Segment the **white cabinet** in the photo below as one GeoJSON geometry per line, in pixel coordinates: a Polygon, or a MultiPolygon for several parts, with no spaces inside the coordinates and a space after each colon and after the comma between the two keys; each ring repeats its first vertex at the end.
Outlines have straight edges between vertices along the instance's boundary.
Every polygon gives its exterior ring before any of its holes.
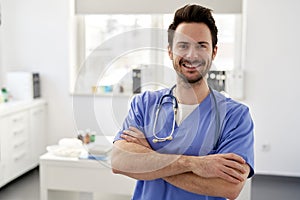
{"type": "Polygon", "coordinates": [[[29,125],[29,114],[27,110],[22,111],[8,115],[6,118],[6,126],[8,129],[5,134],[4,138],[5,146],[6,147],[4,153],[7,154],[6,159],[6,163],[8,167],[5,174],[7,179],[12,179],[22,174],[29,167],[30,163],[30,151],[29,146],[30,148],[29,125]]]}
{"type": "Polygon", "coordinates": [[[32,142],[31,149],[31,158],[34,163],[37,164],[39,163],[39,157],[46,152],[46,147],[45,126],[46,109],[44,105],[40,105],[30,109],[30,130],[31,144],[32,142]]]}
{"type": "Polygon", "coordinates": [[[43,153],[46,147],[45,142],[46,133],[45,124],[45,118],[46,106],[45,101],[39,100],[35,100],[33,101],[10,103],[0,105],[0,147],[1,151],[0,166],[1,173],[0,174],[0,187],[38,165],[39,156],[43,153]]]}
{"type": "Polygon", "coordinates": [[[0,176],[0,186],[3,185],[4,181],[4,174],[3,172],[5,171],[5,167],[4,162],[5,164],[4,158],[5,160],[4,155],[4,144],[2,136],[5,135],[2,133],[6,131],[3,128],[2,130],[3,125],[3,121],[0,117],[0,134],[1,132],[0,137],[0,173],[1,171],[0,176]]]}

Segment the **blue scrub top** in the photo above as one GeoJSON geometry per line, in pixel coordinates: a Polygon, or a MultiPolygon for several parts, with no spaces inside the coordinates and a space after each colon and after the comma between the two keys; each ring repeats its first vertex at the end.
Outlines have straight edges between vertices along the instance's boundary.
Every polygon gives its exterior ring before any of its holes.
{"type": "MultiPolygon", "coordinates": [[[[218,105],[218,110],[215,109],[214,102],[212,94],[208,95],[199,105],[179,126],[176,123],[173,135],[173,140],[157,143],[153,143],[153,127],[156,109],[160,99],[164,94],[169,94],[170,89],[165,89],[152,92],[148,91],[135,96],[131,103],[131,107],[121,129],[115,137],[115,141],[123,139],[120,136],[122,132],[132,126],[139,128],[145,135],[153,150],[161,153],[200,156],[212,154],[231,153],[235,153],[243,157],[250,166],[250,172],[249,177],[252,177],[254,173],[254,151],[253,122],[248,107],[229,98],[227,98],[217,91],[213,91],[218,105]],[[220,132],[216,137],[216,114],[220,116],[220,132]]],[[[226,199],[218,197],[209,197],[189,192],[172,185],[162,179],[148,181],[138,180],[134,193],[133,200],[180,200],[184,199],[195,200],[193,199],[201,200],[226,199]]],[[[172,124],[174,119],[172,111],[172,98],[164,98],[163,105],[159,114],[155,131],[158,137],[167,137],[170,133],[172,129],[172,124]]]]}

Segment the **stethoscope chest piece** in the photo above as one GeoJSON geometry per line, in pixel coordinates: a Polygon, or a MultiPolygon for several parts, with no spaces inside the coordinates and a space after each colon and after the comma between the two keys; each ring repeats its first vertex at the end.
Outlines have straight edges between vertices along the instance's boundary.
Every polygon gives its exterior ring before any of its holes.
{"type": "Polygon", "coordinates": [[[154,144],[155,143],[168,141],[170,141],[174,138],[170,135],[164,138],[155,138],[152,140],[154,144]]]}

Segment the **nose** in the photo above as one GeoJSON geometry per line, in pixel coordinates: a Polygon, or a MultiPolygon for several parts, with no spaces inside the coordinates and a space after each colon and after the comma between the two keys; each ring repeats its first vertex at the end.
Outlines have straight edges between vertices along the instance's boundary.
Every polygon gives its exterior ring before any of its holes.
{"type": "Polygon", "coordinates": [[[186,55],[185,57],[190,60],[193,60],[198,58],[199,57],[199,53],[195,47],[193,46],[192,46],[187,50],[186,55]]]}

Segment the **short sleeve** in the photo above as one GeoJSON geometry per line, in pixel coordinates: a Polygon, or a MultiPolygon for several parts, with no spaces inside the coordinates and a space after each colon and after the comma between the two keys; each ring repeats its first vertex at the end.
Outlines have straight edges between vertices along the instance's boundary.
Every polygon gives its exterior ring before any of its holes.
{"type": "Polygon", "coordinates": [[[123,138],[120,137],[124,130],[127,130],[129,127],[130,126],[136,127],[142,130],[143,124],[143,102],[142,95],[136,95],[133,99],[131,103],[129,111],[122,125],[122,126],[121,130],[118,131],[114,139],[114,142],[118,140],[122,140],[123,138]]]}
{"type": "Polygon", "coordinates": [[[254,174],[254,132],[253,134],[254,126],[253,121],[250,114],[248,106],[241,105],[232,111],[228,112],[227,116],[225,118],[223,126],[222,136],[217,149],[217,153],[234,153],[239,155],[244,158],[250,167],[250,172],[248,178],[252,177],[254,174]]]}

